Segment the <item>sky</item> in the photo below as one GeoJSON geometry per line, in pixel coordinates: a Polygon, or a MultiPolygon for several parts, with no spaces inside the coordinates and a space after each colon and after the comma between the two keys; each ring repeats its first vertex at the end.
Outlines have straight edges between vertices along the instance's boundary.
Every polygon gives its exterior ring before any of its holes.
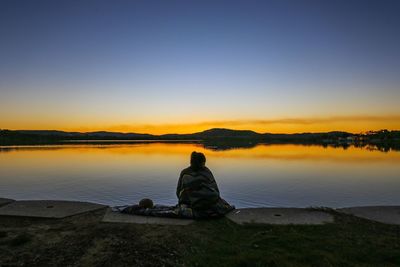
{"type": "Polygon", "coordinates": [[[152,0],[80,1],[1,0],[0,5],[0,129],[50,129],[72,131],[96,131],[100,130],[151,133],[189,133],[216,127],[278,133],[313,132],[339,130],[354,132],[384,129],[400,129],[400,5],[400,1],[343,1],[296,0],[262,1],[249,0],[237,1],[152,0]]]}

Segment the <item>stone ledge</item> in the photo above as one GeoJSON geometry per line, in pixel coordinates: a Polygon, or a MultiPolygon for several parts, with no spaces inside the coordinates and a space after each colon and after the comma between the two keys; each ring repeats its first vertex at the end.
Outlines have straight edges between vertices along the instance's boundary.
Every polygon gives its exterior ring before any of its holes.
{"type": "Polygon", "coordinates": [[[15,201],[16,200],[5,198],[0,198],[0,207],[6,205],[15,201]]]}
{"type": "MultiPolygon", "coordinates": [[[[323,211],[300,208],[244,208],[235,210],[226,215],[228,219],[238,224],[279,224],[283,225],[292,224],[298,224],[302,225],[313,224],[321,224],[333,222],[334,219],[332,215],[323,211]]],[[[12,199],[0,198],[0,216],[16,216],[46,218],[62,218],[105,208],[108,206],[94,203],[74,201],[36,200],[16,201],[12,199]]],[[[338,208],[337,211],[366,219],[388,224],[400,225],[400,206],[365,206],[359,207],[338,208]]],[[[169,225],[187,225],[193,223],[195,220],[168,218],[147,216],[129,215],[110,211],[112,210],[108,208],[101,222],[148,224],[169,225]]]]}
{"type": "Polygon", "coordinates": [[[125,214],[118,212],[114,212],[110,210],[112,209],[108,209],[105,214],[102,220],[102,222],[122,223],[145,224],[168,225],[188,225],[194,222],[194,220],[187,219],[167,218],[162,217],[144,216],[137,215],[125,214]]]}
{"type": "Polygon", "coordinates": [[[235,210],[229,213],[226,217],[232,221],[238,224],[281,224],[279,225],[298,224],[304,225],[311,224],[321,224],[333,222],[334,220],[333,216],[325,212],[306,209],[300,208],[245,208],[235,210]]]}
{"type": "Polygon", "coordinates": [[[342,212],[366,219],[375,221],[383,223],[390,224],[400,225],[400,206],[363,206],[361,207],[352,207],[336,209],[338,212],[342,212]]]}
{"type": "Polygon", "coordinates": [[[62,218],[100,209],[107,207],[103,205],[92,203],[87,202],[69,201],[40,200],[39,200],[30,200],[26,201],[15,201],[7,205],[0,207],[0,216],[20,216],[27,217],[50,218],[62,218]]]}

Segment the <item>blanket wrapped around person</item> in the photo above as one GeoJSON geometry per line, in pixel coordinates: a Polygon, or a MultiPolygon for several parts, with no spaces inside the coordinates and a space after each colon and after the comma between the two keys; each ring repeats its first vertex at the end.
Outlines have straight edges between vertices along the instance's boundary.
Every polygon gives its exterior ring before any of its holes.
{"type": "Polygon", "coordinates": [[[215,218],[223,216],[235,208],[220,197],[220,193],[216,182],[212,173],[205,165],[206,160],[204,154],[193,152],[191,155],[191,165],[182,171],[179,178],[176,193],[179,202],[176,206],[153,205],[152,201],[148,199],[146,201],[142,200],[138,205],[124,207],[119,209],[123,213],[162,217],[187,218],[194,219],[215,218]]]}

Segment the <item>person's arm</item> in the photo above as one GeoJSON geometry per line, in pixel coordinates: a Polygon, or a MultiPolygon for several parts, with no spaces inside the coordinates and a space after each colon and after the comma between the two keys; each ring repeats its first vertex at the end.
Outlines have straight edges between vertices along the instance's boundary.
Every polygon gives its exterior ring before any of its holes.
{"type": "Polygon", "coordinates": [[[220,193],[219,190],[218,186],[214,177],[211,171],[207,168],[206,169],[207,173],[209,174],[207,175],[210,181],[210,183],[215,190],[219,193],[220,193]]]}
{"type": "Polygon", "coordinates": [[[210,172],[213,180],[213,183],[215,186],[216,191],[219,193],[220,193],[217,183],[212,173],[211,174],[211,170],[210,172]]]}
{"type": "Polygon", "coordinates": [[[182,178],[184,174],[184,172],[183,170],[180,174],[178,181],[176,192],[176,195],[179,201],[180,193],[181,189],[182,191],[182,178]]]}

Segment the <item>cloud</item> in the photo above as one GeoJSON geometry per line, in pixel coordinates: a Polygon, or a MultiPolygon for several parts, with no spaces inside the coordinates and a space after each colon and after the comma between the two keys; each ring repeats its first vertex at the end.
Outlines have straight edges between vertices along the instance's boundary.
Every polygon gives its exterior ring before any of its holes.
{"type": "Polygon", "coordinates": [[[252,120],[253,123],[264,124],[313,124],[325,123],[348,122],[360,121],[369,122],[375,122],[392,121],[396,121],[394,120],[400,121],[400,115],[390,115],[388,116],[341,116],[325,117],[303,118],[286,118],[282,119],[260,120],[252,120]]]}

